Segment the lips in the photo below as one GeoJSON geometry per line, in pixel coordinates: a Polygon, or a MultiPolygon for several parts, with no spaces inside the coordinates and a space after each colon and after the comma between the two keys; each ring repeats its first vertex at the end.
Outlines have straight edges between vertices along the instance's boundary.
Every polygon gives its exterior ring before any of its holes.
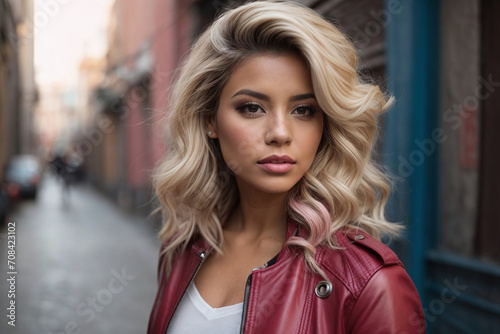
{"type": "Polygon", "coordinates": [[[291,170],[296,162],[293,159],[286,155],[279,156],[277,155],[272,155],[266,158],[259,161],[258,162],[259,167],[270,173],[275,174],[283,174],[291,170]]]}
{"type": "Polygon", "coordinates": [[[270,156],[265,158],[257,162],[260,164],[270,164],[268,163],[275,164],[285,164],[283,163],[291,164],[295,164],[295,162],[293,159],[286,155],[280,155],[282,156],[276,155],[272,155],[270,156]]]}

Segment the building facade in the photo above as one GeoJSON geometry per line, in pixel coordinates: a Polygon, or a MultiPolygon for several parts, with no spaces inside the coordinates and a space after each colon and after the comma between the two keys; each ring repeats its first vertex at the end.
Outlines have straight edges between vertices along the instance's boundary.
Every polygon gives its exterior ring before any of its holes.
{"type": "Polygon", "coordinates": [[[128,0],[116,0],[111,11],[108,34],[109,46],[104,79],[95,92],[94,98],[95,121],[92,129],[87,130],[102,135],[103,143],[94,149],[87,163],[91,180],[118,201],[122,207],[146,214],[151,212],[155,205],[151,201],[153,196],[151,188],[151,173],[165,151],[162,139],[162,129],[157,126],[159,119],[164,115],[168,99],[168,91],[173,73],[182,56],[189,48],[192,35],[190,30],[192,21],[190,9],[192,5],[190,1],[173,1],[151,0],[144,1],[128,0]],[[99,124],[108,124],[105,132],[99,124]]]}
{"type": "Polygon", "coordinates": [[[2,0],[0,3],[0,167],[2,170],[2,174],[10,156],[20,152],[20,135],[18,130],[20,122],[19,112],[20,108],[20,101],[19,97],[21,92],[20,81],[18,52],[19,50],[18,44],[17,25],[21,17],[21,7],[13,1],[2,0]]]}
{"type": "Polygon", "coordinates": [[[34,78],[33,51],[33,26],[29,20],[33,15],[33,0],[18,1],[10,0],[0,0],[0,7],[0,171],[0,181],[2,177],[3,170],[10,157],[15,154],[34,153],[33,112],[38,96],[34,78]]]}

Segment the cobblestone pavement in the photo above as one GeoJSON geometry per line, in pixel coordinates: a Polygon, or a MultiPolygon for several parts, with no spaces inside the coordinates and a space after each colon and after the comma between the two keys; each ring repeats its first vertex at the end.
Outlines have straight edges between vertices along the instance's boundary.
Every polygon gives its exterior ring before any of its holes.
{"type": "Polygon", "coordinates": [[[63,200],[61,185],[52,176],[46,176],[43,181],[37,199],[20,203],[7,220],[15,223],[15,269],[18,274],[8,275],[8,224],[1,227],[0,252],[0,306],[1,312],[0,333],[45,334],[78,333],[105,334],[146,333],[148,319],[157,289],[156,273],[159,246],[151,226],[146,221],[118,210],[113,203],[87,185],[80,185],[70,190],[63,200]],[[9,304],[12,299],[8,294],[15,280],[15,328],[8,324],[9,304]],[[13,275],[14,280],[7,281],[13,275]]]}

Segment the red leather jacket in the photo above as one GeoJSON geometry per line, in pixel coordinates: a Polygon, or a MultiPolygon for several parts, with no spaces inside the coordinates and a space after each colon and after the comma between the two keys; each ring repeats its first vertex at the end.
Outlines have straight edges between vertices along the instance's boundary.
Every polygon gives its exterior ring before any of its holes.
{"type": "MultiPolygon", "coordinates": [[[[419,296],[410,278],[395,253],[382,243],[362,231],[353,232],[339,231],[337,235],[338,243],[346,249],[340,250],[333,250],[324,245],[317,248],[316,259],[330,280],[332,285],[322,284],[323,277],[313,274],[307,269],[301,248],[284,247],[274,264],[254,270],[247,281],[241,330],[244,334],[285,333],[321,334],[326,333],[379,333],[390,334],[425,333],[425,319],[419,296]]],[[[195,242],[174,261],[173,268],[168,279],[159,282],[159,288],[155,303],[150,316],[148,334],[164,334],[185,291],[210,249],[207,243],[201,239],[195,242]]],[[[307,235],[306,229],[289,220],[287,237],[296,234],[303,236],[307,235]]]]}

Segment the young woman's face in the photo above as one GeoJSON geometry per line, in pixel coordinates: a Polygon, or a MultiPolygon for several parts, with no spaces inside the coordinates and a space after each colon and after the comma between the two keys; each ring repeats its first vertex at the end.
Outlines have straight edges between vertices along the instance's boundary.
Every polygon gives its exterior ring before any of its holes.
{"type": "Polygon", "coordinates": [[[301,179],[311,166],[322,137],[323,127],[323,114],[315,98],[310,75],[305,62],[297,55],[289,53],[280,55],[264,54],[251,57],[234,70],[229,80],[222,90],[215,122],[208,130],[212,131],[211,138],[218,138],[225,162],[235,174],[240,192],[261,192],[279,194],[287,192],[301,179]]]}

